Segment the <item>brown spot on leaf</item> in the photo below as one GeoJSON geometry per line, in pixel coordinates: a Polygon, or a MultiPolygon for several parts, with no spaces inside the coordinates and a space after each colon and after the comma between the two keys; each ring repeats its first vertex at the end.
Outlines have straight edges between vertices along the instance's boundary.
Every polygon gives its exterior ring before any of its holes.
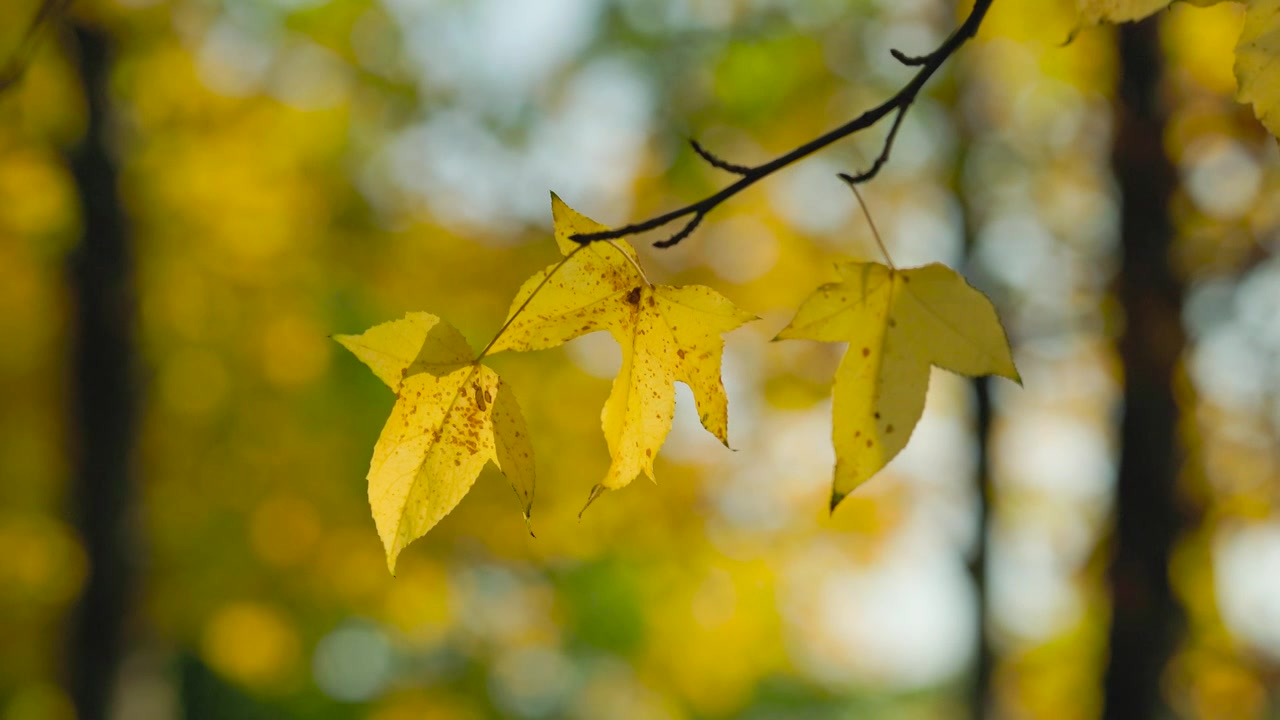
{"type": "Polygon", "coordinates": [[[885,430],[886,434],[892,434],[894,430],[894,428],[892,424],[888,424],[890,425],[887,425],[885,430]]]}
{"type": "Polygon", "coordinates": [[[873,441],[869,438],[866,442],[866,447],[871,448],[873,444],[873,441]]]}
{"type": "Polygon", "coordinates": [[[874,415],[875,419],[880,419],[881,416],[879,412],[875,412],[874,415]]]}
{"type": "Polygon", "coordinates": [[[870,353],[870,349],[867,347],[863,347],[861,351],[863,358],[868,357],[870,353]]]}
{"type": "Polygon", "coordinates": [[[632,305],[638,305],[640,297],[641,290],[638,286],[633,288],[628,294],[626,298],[626,302],[632,305]]]}

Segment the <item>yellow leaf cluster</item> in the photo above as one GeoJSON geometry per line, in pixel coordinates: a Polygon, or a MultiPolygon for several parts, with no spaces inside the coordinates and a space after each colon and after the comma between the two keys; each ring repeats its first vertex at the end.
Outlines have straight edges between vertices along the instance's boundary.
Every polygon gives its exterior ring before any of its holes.
{"type": "MultiPolygon", "coordinates": [[[[435,316],[419,312],[372,328],[360,335],[336,337],[397,394],[396,404],[375,447],[368,475],[370,506],[393,573],[399,551],[432,528],[461,501],[486,463],[491,461],[508,476],[528,517],[534,490],[534,458],[523,416],[509,388],[480,360],[492,352],[548,349],[590,332],[608,331],[622,348],[622,363],[600,417],[612,462],[602,481],[592,489],[588,505],[605,490],[625,487],[640,473],[654,479],[653,460],[673,425],[675,382],[691,388],[703,427],[728,446],[727,399],[721,377],[723,334],[754,318],[708,287],[655,285],[648,280],[633,248],[621,239],[580,245],[572,237],[607,230],[552,196],[555,239],[564,258],[525,281],[513,300],[505,323],[487,347],[475,356],[459,332],[435,316]]],[[[838,266],[843,280],[817,288],[778,337],[847,342],[850,346],[836,374],[833,431],[837,460],[831,507],[888,463],[904,447],[922,413],[932,365],[968,375],[997,374],[1020,382],[1005,335],[990,301],[941,264],[902,270],[875,263],[851,262],[838,266]]]]}
{"type": "Polygon", "coordinates": [[[649,283],[632,248],[623,241],[578,245],[571,236],[605,229],[553,198],[555,237],[565,259],[530,278],[517,293],[506,323],[488,347],[475,356],[459,332],[432,314],[418,313],[374,327],[362,334],[335,336],[397,394],[397,401],[375,446],[368,476],[371,509],[393,573],[399,551],[432,528],[462,500],[485,465],[491,461],[505,473],[519,497],[528,520],[534,489],[534,459],[523,416],[509,388],[480,359],[503,350],[523,351],[550,348],[589,332],[607,330],[623,348],[623,363],[602,413],[602,425],[612,461],[603,481],[593,488],[588,504],[605,489],[621,488],[642,472],[652,479],[654,458],[670,430],[674,412],[674,382],[684,382],[692,389],[704,427],[727,445],[727,400],[721,378],[722,334],[754,318],[711,289],[703,286],[674,287],[649,283]]]}

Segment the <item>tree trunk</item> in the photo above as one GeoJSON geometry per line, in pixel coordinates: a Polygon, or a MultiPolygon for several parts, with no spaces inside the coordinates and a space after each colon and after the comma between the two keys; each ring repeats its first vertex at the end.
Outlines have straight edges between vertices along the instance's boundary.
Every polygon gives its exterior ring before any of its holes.
{"type": "Polygon", "coordinates": [[[75,456],[72,485],[73,511],[89,561],[88,581],[75,613],[68,653],[70,692],[80,720],[107,718],[122,652],[122,637],[133,580],[128,521],[131,492],[131,461],[137,407],[132,359],[134,313],[130,248],[117,188],[117,170],[109,152],[109,39],[101,30],[79,26],[75,28],[81,78],[87,103],[87,131],[83,142],[69,157],[84,217],[83,239],[69,261],[73,317],[72,433],[75,456]]]}
{"type": "Polygon", "coordinates": [[[986,718],[992,706],[992,685],[995,657],[990,641],[988,564],[992,505],[992,488],[990,468],[990,442],[993,414],[989,376],[973,379],[975,402],[975,441],[979,447],[975,472],[975,485],[978,496],[978,515],[974,550],[968,565],[976,596],[975,633],[976,642],[973,677],[969,691],[970,716],[975,720],[986,718]]]}
{"type": "MultiPolygon", "coordinates": [[[[977,499],[974,546],[967,562],[967,568],[975,593],[975,613],[973,618],[975,635],[973,667],[966,698],[972,720],[985,720],[993,709],[993,683],[996,658],[991,642],[989,565],[994,494],[992,481],[991,442],[994,415],[990,377],[983,376],[972,379],[974,403],[974,440],[977,452],[972,485],[977,499]]],[[[951,112],[960,150],[952,169],[951,186],[955,189],[962,209],[966,279],[998,303],[1000,298],[992,292],[977,254],[978,212],[965,190],[964,173],[970,158],[969,151],[987,124],[987,119],[974,121],[960,109],[964,91],[974,83],[972,61],[965,57],[956,67],[957,98],[951,112]]],[[[965,3],[959,2],[955,10],[962,11],[965,3]]]]}
{"type": "Polygon", "coordinates": [[[1185,345],[1181,324],[1182,287],[1169,262],[1172,233],[1169,202],[1177,177],[1164,151],[1165,115],[1160,92],[1161,61],[1156,22],[1123,25],[1119,30],[1121,75],[1113,165],[1121,193],[1122,272],[1117,289],[1124,313],[1124,328],[1118,344],[1124,371],[1124,409],[1121,427],[1121,448],[1110,573],[1111,604],[1110,655],[1104,678],[1104,717],[1110,720],[1130,720],[1168,716],[1170,711],[1161,694],[1161,676],[1175,647],[1182,618],[1168,579],[1169,558],[1180,527],[1174,496],[1181,458],[1176,440],[1177,406],[1173,393],[1174,371],[1185,345]]]}
{"type": "MultiPolygon", "coordinates": [[[[992,684],[996,658],[991,642],[989,607],[990,603],[989,564],[994,494],[991,472],[991,441],[994,415],[990,377],[982,376],[971,380],[974,396],[974,441],[977,450],[973,481],[973,487],[977,498],[974,546],[968,559],[967,569],[974,588],[975,600],[975,638],[973,668],[967,695],[972,720],[984,720],[990,713],[993,706],[992,684]]],[[[984,275],[976,254],[975,210],[962,190],[959,194],[964,218],[966,279],[991,297],[995,297],[981,281],[984,275]]],[[[962,150],[952,182],[955,187],[962,188],[961,172],[968,159],[962,150]]],[[[959,119],[962,147],[973,141],[973,133],[963,119],[959,119]]]]}

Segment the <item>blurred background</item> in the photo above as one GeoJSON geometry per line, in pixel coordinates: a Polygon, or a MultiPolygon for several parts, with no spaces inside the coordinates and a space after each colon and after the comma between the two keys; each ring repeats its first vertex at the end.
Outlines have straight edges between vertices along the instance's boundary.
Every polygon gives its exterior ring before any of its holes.
{"type": "Polygon", "coordinates": [[[1025,388],[934,373],[926,414],[905,453],[829,517],[831,380],[842,346],[770,339],[839,258],[880,259],[865,220],[835,172],[859,170],[878,153],[887,124],[764,181],[715,213],[694,236],[666,252],[636,242],[655,281],[709,284],[762,319],[729,335],[725,369],[733,453],[701,429],[684,386],[654,485],[640,480],[575,515],[609,463],[598,416],[620,355],[607,334],[590,335],[557,350],[492,359],[520,401],[533,434],[539,479],[531,539],[505,482],[491,467],[453,514],[401,556],[397,578],[388,576],[365,496],[367,461],[394,396],[329,338],[423,309],[448,319],[478,348],[493,336],[520,281],[553,261],[548,191],[605,224],[620,225],[696,200],[730,180],[687,150],[690,136],[736,164],[761,163],[883,101],[912,75],[888,54],[932,50],[969,10],[948,0],[143,0],[6,0],[0,38],[0,209],[0,719],[415,718],[1280,718],[1280,259],[1280,153],[1247,108],[1234,104],[1231,64],[1241,7],[1176,8],[1136,27],[1090,29],[1075,36],[1071,0],[997,0],[981,31],[930,84],[904,123],[890,164],[863,192],[898,265],[946,261],[993,297],[1006,321],[1025,388]]]}

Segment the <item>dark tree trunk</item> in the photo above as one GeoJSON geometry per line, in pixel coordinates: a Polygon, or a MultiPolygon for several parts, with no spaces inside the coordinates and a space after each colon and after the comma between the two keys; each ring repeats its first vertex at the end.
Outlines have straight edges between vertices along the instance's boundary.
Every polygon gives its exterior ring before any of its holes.
{"type": "Polygon", "coordinates": [[[123,628],[129,604],[133,576],[127,518],[131,495],[131,461],[136,413],[136,397],[132,358],[134,313],[130,249],[117,188],[117,170],[109,151],[109,40],[102,30],[77,26],[75,34],[88,113],[86,137],[70,158],[84,219],[83,237],[69,264],[74,314],[71,345],[74,373],[72,380],[72,426],[75,461],[72,485],[73,512],[89,559],[89,577],[74,618],[68,653],[70,691],[80,720],[98,720],[107,717],[121,657],[123,628]]]}
{"type": "MultiPolygon", "coordinates": [[[[975,632],[974,659],[967,699],[972,720],[985,720],[993,709],[993,683],[996,658],[991,642],[989,563],[994,496],[992,482],[990,445],[993,423],[991,378],[983,376],[972,379],[974,398],[974,440],[977,452],[973,482],[977,502],[974,546],[967,562],[967,569],[974,587],[975,601],[974,628],[975,632]]],[[[962,209],[965,257],[965,273],[967,280],[998,302],[1000,296],[991,291],[988,273],[984,271],[977,254],[978,212],[966,191],[964,176],[970,157],[968,151],[987,125],[985,119],[976,122],[961,109],[963,102],[958,96],[952,114],[960,149],[953,170],[951,184],[956,190],[962,209]]],[[[964,60],[956,68],[956,91],[960,96],[976,81],[972,76],[975,72],[969,61],[964,60]]],[[[955,10],[962,11],[965,3],[959,2],[955,10]]]]}
{"type": "Polygon", "coordinates": [[[975,483],[979,502],[975,546],[969,562],[969,572],[974,584],[976,597],[975,634],[976,640],[974,673],[969,695],[970,715],[975,720],[982,720],[987,717],[992,706],[992,685],[995,657],[990,641],[988,563],[992,506],[992,491],[989,448],[993,415],[989,376],[973,379],[975,399],[975,431],[978,454],[975,472],[975,483]]]}
{"type": "MultiPolygon", "coordinates": [[[[967,699],[972,720],[984,720],[992,711],[992,682],[996,658],[991,642],[989,609],[990,605],[989,562],[993,505],[994,500],[991,473],[990,441],[993,422],[993,409],[991,393],[991,378],[983,376],[972,379],[974,398],[974,440],[977,452],[973,481],[977,502],[974,546],[967,562],[967,569],[974,587],[975,601],[974,627],[975,631],[974,662],[967,699]]],[[[985,276],[975,253],[977,232],[975,225],[975,211],[962,190],[960,196],[963,211],[966,257],[966,275],[968,280],[991,297],[996,297],[982,281],[985,276]]],[[[952,182],[955,187],[963,188],[962,171],[968,158],[962,150],[952,182]]],[[[961,145],[966,146],[972,141],[973,132],[960,117],[961,145]]]]}
{"type": "Polygon", "coordinates": [[[1119,30],[1121,71],[1113,165],[1120,189],[1123,268],[1118,290],[1124,313],[1124,328],[1118,344],[1124,370],[1124,408],[1121,429],[1121,450],[1110,574],[1112,613],[1109,660],[1104,677],[1105,719],[1134,720],[1169,716],[1170,712],[1161,694],[1161,676],[1175,648],[1182,617],[1168,579],[1169,558],[1181,524],[1174,499],[1181,457],[1176,439],[1177,407],[1173,393],[1175,367],[1184,347],[1181,319],[1182,286],[1170,265],[1171,225],[1169,202],[1177,177],[1163,149],[1165,114],[1160,92],[1161,58],[1156,22],[1123,25],[1119,30]]]}

